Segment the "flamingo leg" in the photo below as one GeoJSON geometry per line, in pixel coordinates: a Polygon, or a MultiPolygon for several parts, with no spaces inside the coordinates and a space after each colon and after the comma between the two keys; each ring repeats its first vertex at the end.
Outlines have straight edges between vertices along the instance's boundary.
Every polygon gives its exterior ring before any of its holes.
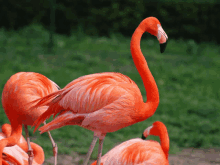
{"type": "Polygon", "coordinates": [[[27,127],[27,125],[24,125],[26,136],[28,147],[28,154],[29,156],[28,161],[29,165],[32,165],[34,156],[33,152],[33,148],[32,150],[30,143],[30,139],[27,127]]]}
{"type": "Polygon", "coordinates": [[[99,143],[98,154],[97,161],[97,165],[100,165],[101,161],[102,151],[104,139],[99,139],[99,143]]]}
{"type": "Polygon", "coordinates": [[[94,136],[91,144],[88,152],[84,161],[83,165],[87,165],[93,150],[98,139],[98,137],[96,136],[94,136]]]}
{"type": "MultiPolygon", "coordinates": [[[[48,130],[47,132],[49,137],[51,141],[53,148],[53,153],[55,161],[54,165],[57,165],[57,157],[58,149],[57,145],[54,141],[52,137],[50,132],[48,130]]],[[[44,122],[43,122],[45,126],[46,124],[45,120],[44,122]]]]}

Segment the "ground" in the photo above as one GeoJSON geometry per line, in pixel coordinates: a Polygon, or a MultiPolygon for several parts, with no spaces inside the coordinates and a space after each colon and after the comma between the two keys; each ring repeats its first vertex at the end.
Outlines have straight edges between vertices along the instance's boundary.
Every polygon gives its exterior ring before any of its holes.
{"type": "MultiPolygon", "coordinates": [[[[220,165],[220,149],[216,149],[212,148],[208,149],[199,149],[189,148],[187,149],[183,149],[180,153],[173,155],[169,155],[169,159],[170,165],[220,165]]],[[[58,165],[81,165],[84,159],[85,155],[79,155],[78,153],[74,152],[72,152],[71,155],[58,155],[58,165]]],[[[54,163],[54,158],[52,157],[48,158],[50,159],[46,159],[43,165],[53,165],[54,163]]],[[[88,163],[90,164],[95,160],[92,160],[88,163]]],[[[0,127],[0,131],[1,133],[1,129],[0,127]]]]}
{"type": "MultiPolygon", "coordinates": [[[[177,155],[170,155],[169,158],[170,165],[220,165],[220,149],[198,149],[188,148],[190,149],[185,149],[177,155]]],[[[58,165],[78,165],[82,164],[84,157],[85,156],[81,156],[76,153],[72,153],[71,155],[59,155],[58,158],[58,165]]],[[[53,165],[54,159],[53,161],[53,156],[45,161],[44,165],[53,165]]],[[[90,161],[90,165],[92,162],[94,161],[90,161]]]]}
{"type": "Polygon", "coordinates": [[[180,153],[177,155],[170,155],[169,157],[170,165],[220,165],[220,149],[198,149],[188,148],[190,149],[185,149],[180,153]]]}

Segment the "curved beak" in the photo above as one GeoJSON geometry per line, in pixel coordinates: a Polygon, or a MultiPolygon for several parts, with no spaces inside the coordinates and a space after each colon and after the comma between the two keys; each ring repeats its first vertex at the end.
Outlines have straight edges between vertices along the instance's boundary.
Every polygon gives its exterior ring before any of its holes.
{"type": "Polygon", "coordinates": [[[145,129],[142,135],[142,139],[145,140],[148,135],[150,135],[150,131],[153,127],[154,126],[149,126],[149,127],[145,129]]]}
{"type": "Polygon", "coordinates": [[[166,48],[167,42],[166,42],[162,44],[160,44],[160,52],[163,53],[164,52],[166,48]]]}
{"type": "Polygon", "coordinates": [[[145,140],[146,138],[143,133],[142,135],[142,139],[145,140]]]}
{"type": "Polygon", "coordinates": [[[168,37],[167,35],[161,26],[162,25],[158,25],[158,31],[157,38],[160,44],[160,52],[163,53],[165,51],[167,43],[168,37]]]}

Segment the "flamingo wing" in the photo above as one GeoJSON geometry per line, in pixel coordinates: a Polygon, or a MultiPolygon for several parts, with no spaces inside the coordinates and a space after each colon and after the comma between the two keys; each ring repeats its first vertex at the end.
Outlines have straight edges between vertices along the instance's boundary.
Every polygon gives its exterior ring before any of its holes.
{"type": "MultiPolygon", "coordinates": [[[[123,125],[120,117],[124,116],[129,124],[134,119],[131,119],[136,117],[135,113],[142,104],[139,102],[143,102],[142,96],[140,91],[136,84],[128,77],[120,73],[109,72],[105,73],[99,73],[83,76],[71,82],[65,87],[61,90],[53,93],[43,98],[38,100],[39,101],[34,108],[42,106],[49,106],[48,110],[44,113],[36,120],[34,124],[36,130],[41,123],[48,118],[53,114],[55,115],[60,113],[57,119],[53,120],[54,124],[62,121],[67,122],[64,120],[71,117],[73,121],[68,123],[73,125],[75,121],[80,119],[81,117],[81,121],[80,125],[91,130],[96,129],[91,127],[94,127],[108,124],[110,124],[114,132],[114,123],[116,128],[118,127],[117,123],[121,123],[121,127],[128,126],[125,124],[123,125]],[[109,120],[113,120],[113,123],[109,123],[109,120]],[[117,119],[120,122],[116,122],[117,119]]],[[[68,124],[66,123],[62,125],[62,126],[68,124]]]]}

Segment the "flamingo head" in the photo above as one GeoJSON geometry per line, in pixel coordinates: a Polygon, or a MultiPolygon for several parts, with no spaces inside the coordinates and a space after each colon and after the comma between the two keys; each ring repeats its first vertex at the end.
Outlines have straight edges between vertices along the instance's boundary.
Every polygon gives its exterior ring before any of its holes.
{"type": "Polygon", "coordinates": [[[154,122],[151,127],[150,125],[148,128],[146,128],[142,135],[142,138],[143,140],[146,139],[147,136],[152,135],[156,136],[160,136],[161,131],[159,130],[164,129],[164,125],[165,126],[162,122],[158,121],[154,122]]]}
{"type": "Polygon", "coordinates": [[[7,136],[5,137],[9,137],[11,134],[11,125],[6,123],[2,125],[2,132],[7,136]]]}
{"type": "Polygon", "coordinates": [[[140,23],[141,30],[142,28],[145,32],[149,32],[152,35],[156,36],[160,44],[160,51],[162,54],[165,50],[167,43],[168,37],[164,30],[163,29],[161,25],[161,24],[157,18],[153,17],[149,17],[145,19],[140,23]]]}
{"type": "Polygon", "coordinates": [[[159,136],[161,144],[161,147],[167,159],[168,159],[169,151],[169,138],[166,126],[161,122],[159,121],[157,121],[153,123],[153,125],[147,128],[142,135],[142,139],[144,140],[149,135],[159,136]]]}

